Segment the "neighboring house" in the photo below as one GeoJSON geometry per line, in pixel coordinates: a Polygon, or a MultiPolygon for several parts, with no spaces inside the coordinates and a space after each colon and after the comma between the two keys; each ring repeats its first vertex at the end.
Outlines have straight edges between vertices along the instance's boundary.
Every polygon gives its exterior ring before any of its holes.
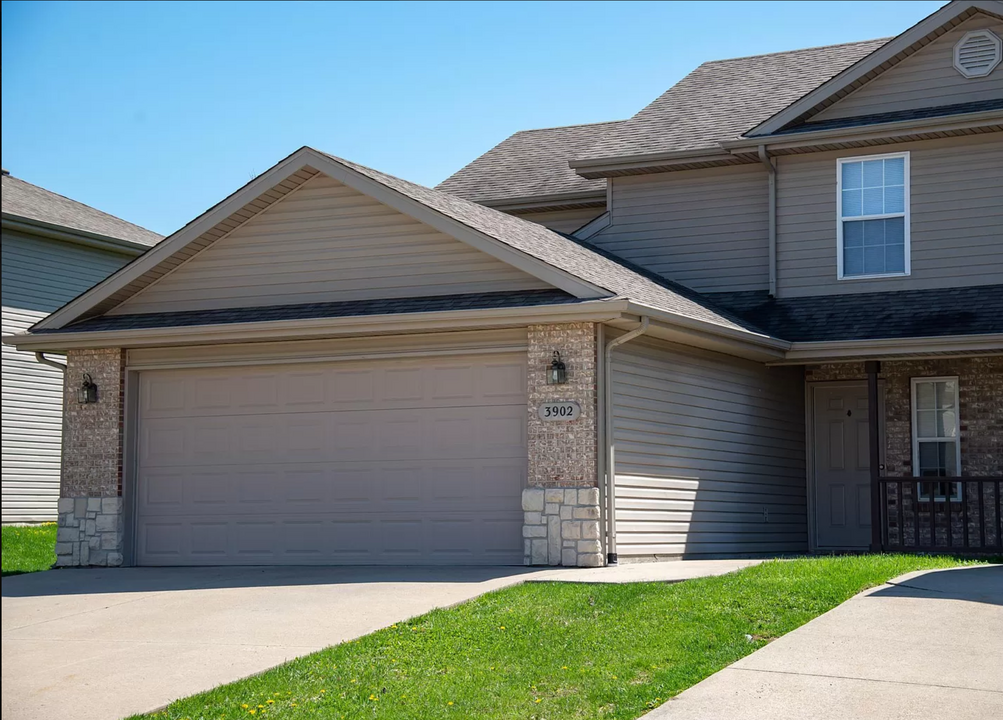
{"type": "MultiPolygon", "coordinates": [[[[14,177],[4,170],[2,180],[2,323],[4,335],[23,331],[136,257],[162,238],[157,234],[14,177]]],[[[59,490],[63,376],[56,368],[38,363],[31,352],[22,352],[5,345],[2,351],[3,457],[2,480],[2,523],[30,523],[55,520],[59,490]]]]}
{"type": "Polygon", "coordinates": [[[66,418],[57,551],[59,565],[339,564],[602,564],[615,558],[704,557],[866,549],[982,551],[1001,548],[1003,424],[1003,2],[953,2],[895,38],[704,64],[628,121],[517,134],[433,190],[306,148],[295,152],[135,261],[10,342],[23,350],[67,353],[66,389],[75,394],[86,372],[98,386],[97,402],[79,403],[66,418]]]}

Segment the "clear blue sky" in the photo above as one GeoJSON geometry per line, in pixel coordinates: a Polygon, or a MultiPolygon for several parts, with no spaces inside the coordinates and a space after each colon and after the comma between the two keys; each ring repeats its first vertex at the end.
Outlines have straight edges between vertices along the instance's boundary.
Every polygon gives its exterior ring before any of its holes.
{"type": "Polygon", "coordinates": [[[297,148],[306,144],[427,185],[435,184],[516,130],[627,118],[703,61],[895,35],[942,6],[944,2],[398,3],[168,3],[2,2],[2,163],[16,176],[167,235],[297,148]]]}

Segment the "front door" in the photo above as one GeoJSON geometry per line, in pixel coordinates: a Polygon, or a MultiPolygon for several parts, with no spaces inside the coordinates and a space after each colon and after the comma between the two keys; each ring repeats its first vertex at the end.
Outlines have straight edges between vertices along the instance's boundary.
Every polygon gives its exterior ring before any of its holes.
{"type": "Polygon", "coordinates": [[[863,385],[841,385],[819,385],[814,387],[814,449],[813,453],[816,543],[819,549],[863,549],[869,546],[871,538],[867,386],[863,385]]]}

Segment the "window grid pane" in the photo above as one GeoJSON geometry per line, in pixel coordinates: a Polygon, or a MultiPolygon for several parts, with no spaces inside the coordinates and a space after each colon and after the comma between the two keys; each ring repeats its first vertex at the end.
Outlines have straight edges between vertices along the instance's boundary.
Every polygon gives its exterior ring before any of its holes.
{"type": "Polygon", "coordinates": [[[841,194],[841,221],[843,236],[843,275],[848,277],[872,275],[904,274],[906,270],[905,243],[905,208],[907,200],[905,190],[905,157],[871,159],[840,163],[841,194]],[[852,220],[856,218],[878,215],[901,215],[893,218],[867,220],[852,220]]]}

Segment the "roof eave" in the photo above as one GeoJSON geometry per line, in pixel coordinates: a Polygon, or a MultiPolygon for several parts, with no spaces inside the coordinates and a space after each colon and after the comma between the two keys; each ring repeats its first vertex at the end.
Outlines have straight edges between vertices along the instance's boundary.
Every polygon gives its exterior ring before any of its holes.
{"type": "Polygon", "coordinates": [[[1003,110],[988,110],[979,112],[920,119],[914,119],[850,127],[811,131],[780,133],[758,137],[746,137],[722,142],[720,146],[733,153],[750,152],[763,144],[769,149],[785,149],[810,146],[837,141],[859,141],[879,139],[890,139],[922,133],[932,134],[984,129],[993,130],[1003,122],[1003,110]]]}
{"type": "Polygon", "coordinates": [[[827,362],[848,362],[888,357],[907,358],[941,357],[957,354],[969,355],[979,353],[993,354],[1003,352],[1003,333],[988,334],[905,338],[895,339],[849,340],[804,342],[793,342],[782,360],[767,363],[774,365],[794,365],[827,362]]]}
{"type": "Polygon", "coordinates": [[[153,246],[69,227],[9,213],[2,213],[2,227],[7,230],[25,233],[42,237],[135,257],[147,251],[153,246]]]}
{"type": "Polygon", "coordinates": [[[424,332],[510,327],[542,323],[605,322],[619,318],[627,308],[627,302],[619,297],[571,303],[532,306],[304,319],[103,331],[31,333],[3,336],[3,343],[24,350],[36,352],[63,352],[74,349],[174,346],[347,337],[363,335],[385,335],[424,332]]]}
{"type": "Polygon", "coordinates": [[[569,162],[570,167],[581,176],[589,179],[656,172],[677,167],[686,167],[695,165],[708,166],[741,164],[745,162],[758,162],[758,160],[741,158],[724,150],[719,144],[688,150],[614,157],[576,159],[569,162]]]}
{"type": "Polygon", "coordinates": [[[474,200],[479,204],[508,213],[531,211],[538,212],[543,211],[597,207],[605,207],[607,198],[605,188],[591,191],[520,196],[495,199],[488,199],[474,200]]]}
{"type": "Polygon", "coordinates": [[[647,316],[654,322],[649,334],[669,341],[762,362],[781,360],[792,343],[771,336],[700,320],[639,303],[630,301],[626,311],[638,317],[647,316]]]}

